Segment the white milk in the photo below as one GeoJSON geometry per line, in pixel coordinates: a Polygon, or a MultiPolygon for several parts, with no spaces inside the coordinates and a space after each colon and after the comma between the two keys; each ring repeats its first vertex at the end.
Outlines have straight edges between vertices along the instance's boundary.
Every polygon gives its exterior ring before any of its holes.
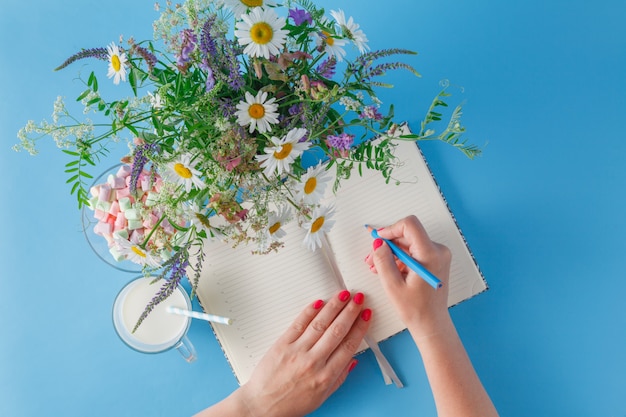
{"type": "Polygon", "coordinates": [[[150,284],[154,278],[140,278],[132,282],[120,292],[114,310],[114,319],[120,337],[128,344],[135,349],[146,352],[158,352],[170,348],[180,340],[188,328],[189,317],[169,313],[165,310],[169,306],[188,309],[187,300],[179,288],[173,294],[156,306],[142,323],[135,333],[131,333],[138,319],[144,310],[160,289],[164,280],[150,284]]]}

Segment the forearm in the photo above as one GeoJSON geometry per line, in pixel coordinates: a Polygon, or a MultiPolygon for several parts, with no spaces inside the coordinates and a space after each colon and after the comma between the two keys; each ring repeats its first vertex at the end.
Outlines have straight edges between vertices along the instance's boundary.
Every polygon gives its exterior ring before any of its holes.
{"type": "Polygon", "coordinates": [[[476,373],[449,315],[445,319],[438,321],[438,327],[429,334],[418,337],[414,337],[420,333],[415,326],[408,326],[420,351],[433,394],[439,417],[454,416],[476,416],[483,417],[498,416],[497,412],[476,373]]]}
{"type": "Polygon", "coordinates": [[[193,417],[238,417],[249,416],[249,411],[245,406],[244,402],[240,401],[240,389],[238,389],[225,399],[206,409],[198,413],[193,417]]]}

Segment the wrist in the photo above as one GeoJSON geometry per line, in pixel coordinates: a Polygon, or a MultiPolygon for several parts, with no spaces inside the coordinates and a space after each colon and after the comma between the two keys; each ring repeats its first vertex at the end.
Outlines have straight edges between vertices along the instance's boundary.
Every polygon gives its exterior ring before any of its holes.
{"type": "Polygon", "coordinates": [[[254,415],[249,407],[249,402],[246,400],[244,390],[240,387],[224,400],[225,404],[228,407],[224,409],[225,413],[224,415],[231,416],[254,417],[254,415]]]}
{"type": "Polygon", "coordinates": [[[194,417],[253,417],[242,396],[240,387],[227,397],[221,401],[195,415],[194,417]]]}
{"type": "Polygon", "coordinates": [[[428,341],[428,339],[450,333],[455,331],[452,320],[447,309],[446,309],[437,314],[430,315],[426,318],[418,317],[408,320],[407,327],[419,349],[420,347],[428,341]]]}

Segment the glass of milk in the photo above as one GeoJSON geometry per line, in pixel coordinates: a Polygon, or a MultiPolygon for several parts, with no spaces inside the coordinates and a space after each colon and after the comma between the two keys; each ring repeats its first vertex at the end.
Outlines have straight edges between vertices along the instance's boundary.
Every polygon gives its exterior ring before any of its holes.
{"type": "Polygon", "coordinates": [[[164,283],[163,279],[153,282],[155,277],[141,277],[132,280],[120,291],[115,300],[113,308],[113,321],[116,332],[122,341],[134,350],[144,353],[159,353],[176,348],[187,362],[193,362],[196,358],[196,351],[186,335],[192,319],[185,316],[170,313],[166,310],[169,306],[191,310],[191,301],[185,290],[180,286],[166,299],[157,305],[133,334],[132,331],[137,321],[150,301],[154,298],[164,283]]]}

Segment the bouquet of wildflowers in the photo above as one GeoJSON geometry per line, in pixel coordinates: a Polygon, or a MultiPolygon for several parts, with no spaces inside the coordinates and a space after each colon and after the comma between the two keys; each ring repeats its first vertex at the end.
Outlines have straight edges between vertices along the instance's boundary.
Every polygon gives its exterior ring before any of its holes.
{"type": "MultiPolygon", "coordinates": [[[[110,101],[101,95],[96,71],[83,80],[86,88],[78,98],[87,110],[100,113],[107,122],[78,121],[71,116],[60,97],[54,105],[53,123],[29,124],[19,132],[21,143],[15,147],[36,153],[34,142],[49,134],[72,160],[66,166],[72,193],[77,196],[79,207],[88,206],[99,221],[95,231],[108,240],[114,259],[129,259],[153,269],[159,267],[168,281],[158,298],[163,298],[173,291],[189,266],[189,252],[196,247],[200,264],[203,258],[202,245],[207,239],[222,239],[235,244],[254,243],[257,253],[279,250],[286,222],[294,221],[307,230],[304,244],[313,250],[320,244],[320,237],[332,224],[332,208],[319,205],[326,186],[339,190],[341,180],[363,167],[377,170],[390,181],[394,164],[392,153],[395,140],[441,139],[472,157],[480,151],[461,139],[460,107],[456,108],[440,133],[433,131],[431,122],[441,121],[446,89],[434,98],[418,133],[402,136],[394,135],[393,106],[383,115],[375,87],[391,87],[380,80],[388,71],[401,69],[419,75],[411,66],[394,58],[415,54],[407,49],[370,50],[365,32],[341,10],[324,11],[309,0],[286,0],[283,5],[271,0],[189,0],[177,6],[168,1],[154,25],[154,39],[82,50],[65,61],[58,69],[87,58],[103,61],[114,84],[126,84],[119,98],[110,101]],[[92,186],[89,170],[121,140],[130,146],[122,166],[103,183],[92,186]],[[315,155],[311,162],[302,162],[306,155],[315,155]],[[374,142],[367,140],[380,135],[385,139],[374,142]],[[357,57],[348,61],[349,50],[357,57]]],[[[199,272],[201,264],[191,266],[199,272]]]]}

